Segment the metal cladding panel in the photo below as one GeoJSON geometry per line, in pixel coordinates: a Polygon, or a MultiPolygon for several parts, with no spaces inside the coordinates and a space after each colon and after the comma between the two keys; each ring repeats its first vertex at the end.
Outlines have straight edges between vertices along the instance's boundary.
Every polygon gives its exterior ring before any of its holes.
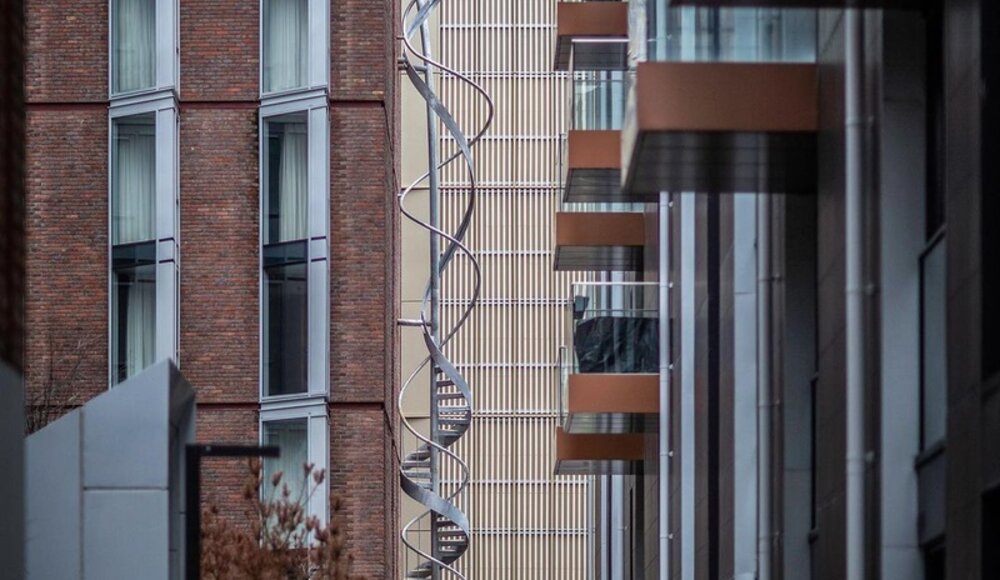
{"type": "Polygon", "coordinates": [[[83,579],[88,580],[119,578],[142,578],[152,580],[171,578],[168,545],[168,490],[134,489],[102,490],[86,490],[83,497],[83,579]]]}
{"type": "Polygon", "coordinates": [[[82,411],[77,410],[66,415],[27,438],[25,451],[26,511],[26,578],[30,580],[44,580],[53,578],[68,579],[79,578],[82,558],[82,539],[80,535],[82,524],[82,479],[81,468],[82,411]]]}

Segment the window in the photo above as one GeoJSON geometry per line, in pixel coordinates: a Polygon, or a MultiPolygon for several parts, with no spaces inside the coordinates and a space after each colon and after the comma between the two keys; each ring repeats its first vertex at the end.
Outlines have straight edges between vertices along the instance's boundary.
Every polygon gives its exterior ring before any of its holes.
{"type": "Polygon", "coordinates": [[[308,200],[308,135],[305,112],[270,119],[266,122],[267,144],[265,213],[267,217],[265,228],[265,244],[304,239],[308,237],[306,220],[308,200]]]}
{"type": "Polygon", "coordinates": [[[307,428],[308,418],[264,422],[263,439],[264,445],[280,447],[280,456],[276,458],[267,458],[264,463],[264,495],[268,498],[273,491],[272,476],[279,471],[283,472],[283,476],[277,492],[280,497],[281,485],[287,485],[292,498],[297,498],[305,482],[305,472],[304,467],[308,462],[308,437],[307,428]]]}
{"type": "Polygon", "coordinates": [[[176,358],[177,324],[177,222],[176,105],[171,96],[125,105],[112,104],[110,115],[109,229],[110,247],[109,321],[110,385],[117,384],[163,358],[176,358]]]}
{"type": "Polygon", "coordinates": [[[308,57],[308,0],[263,0],[263,92],[277,92],[301,88],[307,85],[308,57]]]}
{"type": "Polygon", "coordinates": [[[265,267],[266,288],[264,351],[266,355],[265,370],[265,392],[267,396],[277,396],[307,392],[308,328],[307,281],[307,267],[304,261],[298,262],[288,262],[265,267]]]}
{"type": "Polygon", "coordinates": [[[113,383],[120,382],[140,371],[152,363],[155,355],[156,245],[155,239],[156,153],[155,119],[151,113],[117,120],[114,127],[112,192],[112,259],[113,277],[112,302],[112,339],[113,383]]]}
{"type": "MultiPolygon", "coordinates": [[[[329,446],[328,422],[325,402],[320,401],[315,403],[283,405],[265,404],[261,413],[260,436],[262,445],[273,445],[280,448],[280,456],[276,458],[265,458],[263,466],[265,476],[262,488],[262,497],[270,497],[275,493],[280,494],[284,485],[288,486],[291,498],[298,499],[303,488],[311,492],[314,482],[305,480],[305,464],[312,464],[314,473],[326,469],[328,464],[329,446]],[[280,470],[283,475],[277,491],[271,482],[271,477],[280,470]]],[[[309,515],[313,515],[324,521],[327,515],[328,477],[319,489],[309,497],[302,498],[309,515]]]]}
{"type": "Polygon", "coordinates": [[[264,106],[261,110],[261,324],[261,394],[263,401],[275,397],[325,397],[327,393],[329,316],[328,265],[329,179],[327,165],[329,154],[326,97],[310,97],[264,106]]]}
{"type": "Polygon", "coordinates": [[[156,78],[156,0],[113,0],[112,7],[112,93],[121,93],[151,88],[155,86],[156,78]]]}

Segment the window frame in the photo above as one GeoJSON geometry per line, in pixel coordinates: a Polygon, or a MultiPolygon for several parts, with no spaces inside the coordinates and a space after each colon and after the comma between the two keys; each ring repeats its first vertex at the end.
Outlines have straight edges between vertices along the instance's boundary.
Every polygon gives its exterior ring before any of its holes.
{"type": "Polygon", "coordinates": [[[259,18],[258,29],[259,36],[258,47],[258,87],[261,101],[293,94],[328,88],[330,64],[329,34],[330,11],[329,0],[306,0],[308,6],[307,29],[307,49],[306,78],[303,86],[273,91],[265,91],[264,86],[265,56],[265,4],[270,0],[259,0],[258,5],[259,18]]]}
{"type": "Polygon", "coordinates": [[[326,471],[326,476],[322,484],[310,498],[307,505],[307,515],[318,517],[322,526],[329,521],[328,510],[328,498],[330,486],[329,461],[330,450],[329,413],[325,401],[290,400],[279,404],[273,403],[262,407],[258,421],[258,439],[261,445],[266,444],[265,427],[267,423],[305,419],[307,423],[307,456],[306,461],[314,465],[314,472],[321,469],[326,471]]]}
{"type": "Polygon", "coordinates": [[[118,166],[117,151],[117,126],[122,120],[143,115],[153,115],[155,146],[155,164],[154,237],[139,243],[155,245],[155,342],[153,362],[167,358],[179,361],[179,216],[179,122],[176,99],[172,96],[161,96],[153,94],[141,99],[131,99],[124,102],[112,102],[108,116],[108,138],[107,229],[108,235],[106,261],[107,303],[108,387],[112,388],[122,382],[117,380],[117,359],[114,355],[117,340],[114,295],[117,283],[114,262],[114,248],[133,244],[113,244],[115,184],[118,166]]]}
{"type": "Polygon", "coordinates": [[[136,97],[179,88],[179,4],[177,0],[155,0],[155,21],[154,82],[152,86],[128,91],[115,91],[117,63],[115,55],[116,31],[116,11],[115,6],[118,0],[108,0],[108,93],[111,99],[136,97]]]}
{"type": "Polygon", "coordinates": [[[324,91],[319,91],[272,100],[259,108],[259,260],[258,268],[259,284],[258,391],[262,409],[270,409],[274,405],[292,401],[327,401],[329,393],[329,312],[329,230],[330,153],[328,101],[324,91]],[[268,170],[267,124],[270,119],[305,112],[307,131],[307,179],[308,183],[306,255],[307,271],[307,387],[305,393],[267,395],[265,336],[267,332],[266,319],[266,299],[265,248],[273,244],[265,243],[268,218],[265,212],[268,183],[268,170]]]}

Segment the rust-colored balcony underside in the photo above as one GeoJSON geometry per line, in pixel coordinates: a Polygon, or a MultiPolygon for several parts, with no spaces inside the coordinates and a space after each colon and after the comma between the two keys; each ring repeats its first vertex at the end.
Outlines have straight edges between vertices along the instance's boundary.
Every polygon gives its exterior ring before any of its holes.
{"type": "Polygon", "coordinates": [[[556,247],[554,268],[558,271],[640,271],[643,266],[643,247],[645,239],[643,214],[631,212],[558,212],[556,216],[556,247]]]}
{"type": "Polygon", "coordinates": [[[628,41],[628,7],[626,2],[592,1],[588,2],[560,2],[557,6],[557,41],[555,53],[555,70],[568,70],[572,61],[572,68],[577,71],[610,70],[625,70],[626,64],[628,41]]]}
{"type": "Polygon", "coordinates": [[[709,63],[647,62],[638,66],[631,124],[623,146],[623,190],[631,195],[652,194],[661,191],[717,193],[749,192],[772,193],[814,193],[816,186],[816,133],[818,126],[818,94],[816,66],[809,64],[709,63]]]}
{"type": "Polygon", "coordinates": [[[871,8],[894,9],[922,9],[928,6],[928,0],[673,0],[673,6],[738,8],[751,7],[778,8],[871,8]]]}
{"type": "Polygon", "coordinates": [[[644,456],[644,435],[631,433],[627,434],[569,434],[557,428],[556,437],[556,458],[555,473],[559,475],[610,474],[635,474],[641,466],[644,456]]]}
{"type": "Polygon", "coordinates": [[[621,132],[617,130],[569,130],[567,137],[567,145],[564,201],[574,203],[617,202],[634,201],[631,199],[624,199],[621,193],[621,132]]]}
{"type": "Polygon", "coordinates": [[[614,374],[571,374],[568,379],[568,393],[567,416],[564,426],[565,431],[572,434],[593,433],[628,433],[656,431],[659,406],[659,375],[646,373],[614,374]]]}

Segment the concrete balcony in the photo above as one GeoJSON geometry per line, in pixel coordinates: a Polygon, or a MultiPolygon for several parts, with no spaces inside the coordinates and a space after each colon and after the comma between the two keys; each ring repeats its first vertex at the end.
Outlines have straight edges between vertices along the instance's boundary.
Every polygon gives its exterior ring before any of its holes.
{"type": "Polygon", "coordinates": [[[559,271],[640,271],[643,266],[643,246],[645,242],[644,214],[635,212],[558,212],[556,216],[555,269],[559,271]]]}
{"type": "Polygon", "coordinates": [[[659,328],[658,287],[656,283],[630,282],[582,282],[573,284],[569,304],[567,336],[571,337],[571,346],[560,348],[560,369],[559,412],[562,428],[570,434],[649,432],[656,430],[659,410],[659,328]]]}
{"type": "Polygon", "coordinates": [[[556,431],[556,457],[555,474],[560,475],[633,474],[637,472],[645,455],[644,444],[645,434],[571,434],[564,432],[561,428],[556,431]]]}
{"type": "Polygon", "coordinates": [[[626,64],[628,41],[628,6],[627,2],[591,1],[589,2],[560,2],[557,6],[557,37],[554,66],[555,70],[591,71],[596,70],[625,70],[626,64]]]}
{"type": "Polygon", "coordinates": [[[718,193],[742,192],[812,194],[816,187],[816,134],[818,126],[818,86],[816,66],[812,64],[745,63],[644,62],[639,64],[629,97],[622,136],[623,190],[628,196],[651,195],[660,191],[718,193]]]}

